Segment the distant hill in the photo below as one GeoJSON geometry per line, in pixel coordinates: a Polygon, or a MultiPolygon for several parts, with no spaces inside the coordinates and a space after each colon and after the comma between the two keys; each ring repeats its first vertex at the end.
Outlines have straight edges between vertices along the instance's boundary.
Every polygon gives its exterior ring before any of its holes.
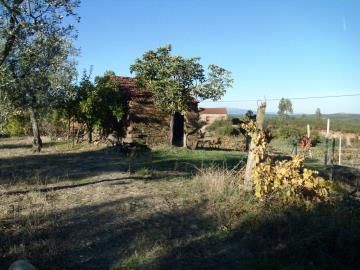
{"type": "Polygon", "coordinates": [[[343,120],[343,119],[350,120],[360,120],[360,114],[356,114],[340,113],[335,113],[337,114],[333,114],[323,115],[323,117],[327,117],[329,118],[343,120]]]}
{"type": "Polygon", "coordinates": [[[248,110],[249,109],[233,108],[227,108],[228,112],[228,114],[233,115],[244,115],[248,110]]]}
{"type": "MultiPolygon", "coordinates": [[[[227,108],[229,116],[230,115],[243,115],[250,109],[234,108],[227,108]]],[[[276,113],[272,112],[266,112],[266,115],[276,115],[276,113]]],[[[254,113],[256,113],[256,109],[255,111],[253,110],[254,113]]]]}
{"type": "Polygon", "coordinates": [[[360,114],[355,114],[337,113],[335,114],[322,114],[320,120],[315,114],[298,114],[292,115],[285,121],[281,121],[281,119],[275,116],[271,116],[271,115],[267,117],[267,123],[272,126],[277,128],[283,126],[283,124],[290,125],[294,128],[304,128],[308,124],[316,130],[326,129],[327,123],[327,118],[331,119],[330,124],[330,129],[334,131],[350,132],[355,133],[360,133],[360,114]]]}
{"type": "MultiPolygon", "coordinates": [[[[360,114],[342,113],[336,113],[332,114],[322,114],[322,118],[327,118],[341,120],[360,120],[360,114]]],[[[250,109],[236,108],[227,108],[229,116],[230,115],[243,115],[250,109]]],[[[300,118],[306,117],[307,118],[316,118],[316,114],[292,114],[291,117],[300,118]]],[[[266,115],[273,117],[273,116],[277,116],[277,113],[273,112],[266,112],[266,115]]],[[[256,113],[256,110],[252,112],[256,113]]]]}
{"type": "MultiPolygon", "coordinates": [[[[328,118],[332,119],[341,120],[354,120],[359,121],[360,119],[360,114],[341,113],[337,113],[333,114],[322,114],[321,118],[324,119],[328,118]]],[[[302,117],[310,118],[314,118],[318,117],[314,114],[294,114],[293,116],[297,118],[304,118],[302,117]]]]}

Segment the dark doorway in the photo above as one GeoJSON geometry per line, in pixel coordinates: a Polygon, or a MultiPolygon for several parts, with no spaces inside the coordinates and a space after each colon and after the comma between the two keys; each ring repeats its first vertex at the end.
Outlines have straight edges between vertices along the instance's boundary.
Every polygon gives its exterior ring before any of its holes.
{"type": "Polygon", "coordinates": [[[173,123],[172,128],[173,134],[172,141],[172,145],[179,146],[183,146],[184,134],[184,116],[177,112],[173,116],[173,123]]]}

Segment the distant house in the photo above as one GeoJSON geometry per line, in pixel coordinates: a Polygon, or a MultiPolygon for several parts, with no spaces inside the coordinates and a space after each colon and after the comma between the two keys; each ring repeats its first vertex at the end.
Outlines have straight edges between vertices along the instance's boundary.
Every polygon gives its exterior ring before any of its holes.
{"type": "Polygon", "coordinates": [[[205,122],[208,124],[210,124],[217,120],[224,121],[228,119],[228,113],[226,108],[200,108],[199,112],[200,116],[200,120],[205,122]]]}
{"type": "MultiPolygon", "coordinates": [[[[169,135],[170,127],[170,116],[166,113],[155,106],[153,95],[151,91],[147,89],[138,87],[134,78],[128,77],[124,77],[118,76],[119,90],[123,93],[127,103],[127,110],[124,121],[125,127],[124,126],[123,142],[130,143],[138,143],[150,145],[155,145],[161,143],[168,143],[170,139],[169,135]]],[[[172,139],[172,144],[182,146],[183,144],[185,134],[184,131],[185,125],[184,120],[184,116],[180,114],[175,114],[174,122],[172,126],[174,135],[172,139]]],[[[194,100],[189,105],[190,110],[187,113],[187,119],[198,119],[198,103],[194,100]]]]}

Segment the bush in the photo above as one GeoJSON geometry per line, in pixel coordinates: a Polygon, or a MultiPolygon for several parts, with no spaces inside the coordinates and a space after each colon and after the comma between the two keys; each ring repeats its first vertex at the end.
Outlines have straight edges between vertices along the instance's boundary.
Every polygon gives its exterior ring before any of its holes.
{"type": "Polygon", "coordinates": [[[277,138],[298,140],[303,134],[303,132],[295,126],[287,125],[278,128],[275,133],[277,138]]]}
{"type": "Polygon", "coordinates": [[[45,114],[39,119],[40,125],[40,130],[44,136],[45,135],[52,137],[52,138],[63,137],[67,136],[68,132],[67,121],[60,111],[56,110],[54,110],[50,112],[45,114]]]}
{"type": "Polygon", "coordinates": [[[321,142],[321,137],[318,131],[313,131],[311,134],[310,139],[311,137],[311,144],[313,147],[317,145],[317,144],[321,142]]]}
{"type": "Polygon", "coordinates": [[[309,202],[319,200],[326,200],[329,196],[330,187],[328,183],[326,183],[324,179],[318,176],[318,172],[305,169],[303,164],[304,160],[304,156],[297,156],[288,161],[275,161],[267,152],[267,148],[269,141],[267,138],[267,131],[259,130],[255,121],[243,125],[243,127],[246,131],[253,134],[251,143],[254,145],[251,151],[255,156],[255,167],[253,168],[251,177],[255,188],[255,196],[260,199],[274,196],[285,202],[309,202]]]}
{"type": "Polygon", "coordinates": [[[31,128],[29,119],[26,114],[21,114],[19,115],[15,115],[9,118],[8,122],[5,126],[5,133],[10,136],[20,136],[29,135],[30,133],[31,128]]]}
{"type": "Polygon", "coordinates": [[[283,201],[287,202],[325,200],[329,197],[330,186],[324,179],[318,176],[318,172],[310,170],[304,168],[303,164],[304,158],[296,155],[292,160],[280,161],[273,163],[271,159],[269,158],[258,164],[255,168],[252,176],[254,180],[256,198],[263,198],[269,195],[275,195],[283,201]]]}
{"type": "Polygon", "coordinates": [[[207,127],[207,130],[213,133],[217,136],[228,136],[239,135],[240,133],[237,129],[233,128],[231,121],[227,120],[228,121],[221,121],[217,120],[215,121],[207,127]]]}

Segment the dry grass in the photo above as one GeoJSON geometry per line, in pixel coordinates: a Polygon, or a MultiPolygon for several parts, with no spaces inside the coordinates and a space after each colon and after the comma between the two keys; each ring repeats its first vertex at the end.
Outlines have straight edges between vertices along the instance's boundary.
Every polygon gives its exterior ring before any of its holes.
{"type": "MultiPolygon", "coordinates": [[[[169,209],[165,198],[167,192],[160,191],[155,185],[149,185],[142,181],[121,180],[110,183],[103,183],[89,186],[57,191],[43,192],[30,192],[23,194],[0,196],[0,224],[1,228],[0,239],[2,243],[0,253],[5,260],[0,258],[0,266],[5,267],[4,263],[9,265],[10,261],[19,258],[28,258],[37,265],[43,267],[56,257],[58,265],[53,265],[51,269],[75,269],[84,263],[81,258],[87,256],[96,262],[96,257],[110,251],[100,249],[90,255],[86,255],[88,247],[93,246],[97,249],[96,242],[101,240],[100,236],[110,240],[111,235],[115,236],[114,231],[119,231],[122,227],[127,228],[133,221],[145,219],[160,212],[166,213],[169,209]],[[72,254],[72,250],[84,250],[77,257],[72,254]]],[[[124,250],[132,247],[126,247],[126,237],[135,237],[133,246],[138,242],[138,238],[146,229],[140,229],[134,234],[124,235],[124,250]]]]}
{"type": "Polygon", "coordinates": [[[194,181],[197,181],[202,187],[205,194],[210,198],[216,198],[220,196],[226,196],[232,193],[236,192],[241,188],[242,170],[238,171],[239,170],[232,170],[217,166],[210,167],[199,169],[199,173],[195,177],[194,181]]]}
{"type": "MultiPolygon", "coordinates": [[[[359,264],[359,248],[360,206],[356,200],[347,198],[340,201],[314,207],[311,211],[257,202],[252,195],[244,192],[241,187],[242,170],[223,165],[222,158],[226,157],[239,163],[239,153],[180,150],[166,148],[154,151],[149,164],[142,159],[136,160],[136,173],[130,176],[123,168],[123,158],[116,153],[110,153],[90,148],[67,150],[67,146],[53,145],[46,150],[55,152],[13,160],[31,163],[41,161],[51,169],[39,173],[35,183],[23,183],[14,181],[11,185],[0,184],[0,269],[7,269],[11,262],[20,258],[27,258],[40,269],[327,269],[356,269],[359,264]],[[67,182],[61,176],[58,181],[53,181],[58,174],[51,166],[60,162],[61,170],[68,169],[70,173],[67,182]],[[81,162],[82,167],[75,172],[86,173],[84,178],[74,177],[72,169],[81,162]],[[61,156],[57,158],[56,151],[61,151],[61,156]],[[8,193],[18,190],[27,192],[8,193]],[[77,186],[73,183],[86,183],[77,186]]],[[[14,164],[13,168],[20,170],[22,164],[14,164]]]]}

